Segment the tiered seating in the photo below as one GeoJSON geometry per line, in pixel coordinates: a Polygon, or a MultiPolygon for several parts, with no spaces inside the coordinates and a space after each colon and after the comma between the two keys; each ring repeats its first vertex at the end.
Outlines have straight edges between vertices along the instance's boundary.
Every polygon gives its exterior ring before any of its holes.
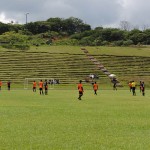
{"type": "Polygon", "coordinates": [[[132,56],[124,56],[106,55],[99,55],[101,56],[95,55],[96,59],[100,60],[103,64],[103,65],[107,66],[106,68],[111,72],[112,72],[118,76],[119,78],[124,79],[128,78],[129,79],[140,78],[144,77],[148,77],[150,74],[150,57],[146,57],[132,56]]]}
{"type": "Polygon", "coordinates": [[[38,50],[30,50],[25,52],[17,50],[0,50],[1,61],[0,70],[0,80],[5,81],[11,80],[12,82],[19,83],[23,83],[25,78],[50,78],[59,79],[61,84],[76,83],[80,79],[84,80],[88,75],[93,74],[99,75],[101,80],[104,79],[110,81],[105,73],[104,75],[105,70],[101,70],[97,68],[97,65],[103,69],[107,69],[109,72],[117,75],[121,81],[128,79],[132,79],[132,77],[140,77],[148,78],[150,74],[150,57],[146,57],[134,56],[135,57],[127,56],[121,56],[97,54],[92,54],[93,57],[101,63],[101,64],[95,64],[95,62],[90,61],[88,57],[78,48],[78,51],[68,51],[56,49],[56,52],[52,51],[44,50],[46,51],[38,50]]]}
{"type": "Polygon", "coordinates": [[[0,79],[4,81],[11,80],[11,81],[21,83],[26,78],[50,78],[59,79],[61,83],[72,83],[76,82],[80,79],[83,79],[82,80],[91,73],[99,74],[103,76],[104,77],[100,71],[95,69],[94,65],[88,60],[84,54],[63,53],[37,52],[33,52],[29,51],[25,52],[11,51],[6,51],[4,52],[0,52],[1,57],[0,74],[0,79]]]}

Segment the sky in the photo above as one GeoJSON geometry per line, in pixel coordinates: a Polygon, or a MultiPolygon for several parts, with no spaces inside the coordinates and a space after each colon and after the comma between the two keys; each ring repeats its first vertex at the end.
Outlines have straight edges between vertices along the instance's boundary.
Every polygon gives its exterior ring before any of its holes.
{"type": "Polygon", "coordinates": [[[74,17],[81,19],[83,22],[89,24],[92,28],[101,26],[106,27],[119,27],[121,21],[127,21],[133,25],[138,27],[146,26],[150,26],[150,0],[2,0],[0,3],[0,22],[6,23],[10,23],[12,21],[16,23],[23,24],[27,23],[26,22],[26,16],[27,18],[27,22],[44,21],[50,18],[52,18],[57,17],[67,19],[65,18],[74,17]]]}

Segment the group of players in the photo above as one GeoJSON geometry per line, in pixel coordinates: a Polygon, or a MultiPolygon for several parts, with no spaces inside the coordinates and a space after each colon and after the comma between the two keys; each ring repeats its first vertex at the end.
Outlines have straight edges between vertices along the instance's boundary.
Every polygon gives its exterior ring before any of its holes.
{"type": "MultiPolygon", "coordinates": [[[[129,81],[130,92],[134,93],[133,94],[133,96],[136,96],[136,86],[137,86],[135,82],[136,81],[131,81],[130,83],[129,81]]],[[[78,84],[78,87],[79,95],[78,99],[81,100],[81,98],[83,95],[84,90],[83,89],[82,80],[80,80],[78,84]]],[[[142,92],[142,95],[145,96],[145,86],[144,82],[140,81],[140,92],[142,92]]],[[[92,84],[93,86],[94,94],[97,95],[98,85],[96,82],[92,84]]],[[[113,85],[113,90],[117,90],[116,86],[114,87],[113,85]]]]}
{"type": "MultiPolygon", "coordinates": [[[[10,90],[10,88],[11,82],[9,81],[8,80],[7,85],[8,90],[10,90]]],[[[1,89],[3,84],[1,80],[0,81],[0,91],[1,89]]]]}
{"type": "MultiPolygon", "coordinates": [[[[135,81],[130,81],[129,83],[130,93],[132,90],[133,96],[136,96],[136,85],[135,81]]],[[[139,84],[140,88],[140,92],[142,92],[142,95],[145,96],[145,83],[141,81],[140,82],[140,86],[139,84]]]]}
{"type": "MultiPolygon", "coordinates": [[[[40,94],[45,95],[43,94],[48,95],[48,84],[47,80],[44,81],[44,83],[41,79],[38,84],[39,84],[39,87],[40,95],[42,95],[40,94]],[[43,90],[44,88],[44,92],[43,90]]],[[[37,84],[35,80],[33,83],[33,92],[36,92],[36,88],[37,84]]]]}
{"type": "MultiPolygon", "coordinates": [[[[79,95],[78,99],[81,100],[82,95],[83,97],[84,88],[83,90],[82,80],[80,80],[78,84],[78,87],[79,95]]],[[[98,85],[95,81],[92,85],[93,85],[94,94],[97,95],[98,85]]]]}
{"type": "MultiPolygon", "coordinates": [[[[44,81],[44,83],[41,79],[38,84],[39,86],[40,96],[42,93],[42,95],[46,94],[44,95],[48,95],[48,84],[47,80],[44,81]],[[43,90],[44,88],[44,92],[43,90]]],[[[133,94],[133,96],[136,96],[136,85],[135,81],[130,81],[129,84],[130,92],[134,93],[133,94]]],[[[82,95],[83,97],[84,88],[83,90],[82,80],[80,80],[78,84],[78,87],[79,95],[78,99],[81,100],[82,95]]],[[[140,92],[141,92],[144,97],[145,95],[145,86],[144,82],[140,81],[140,92]]],[[[92,85],[93,85],[94,94],[97,95],[98,85],[95,81],[92,85]]],[[[35,80],[33,83],[33,92],[37,92],[36,91],[37,84],[35,80]]],[[[9,80],[7,83],[8,90],[10,90],[10,84],[11,84],[9,80]]],[[[0,79],[0,91],[2,86],[2,81],[0,79]]]]}
{"type": "MultiPolygon", "coordinates": [[[[41,79],[38,84],[40,93],[40,95],[45,95],[43,94],[48,95],[48,84],[47,80],[44,81],[44,83],[41,79]],[[43,90],[44,88],[44,92],[43,90]]],[[[81,98],[83,95],[84,90],[83,89],[82,80],[80,80],[78,86],[79,95],[78,99],[81,100],[81,98]]],[[[97,95],[98,85],[96,82],[92,84],[94,85],[93,86],[94,94],[97,95]]],[[[36,81],[33,81],[33,92],[37,92],[36,91],[37,84],[36,81]]]]}

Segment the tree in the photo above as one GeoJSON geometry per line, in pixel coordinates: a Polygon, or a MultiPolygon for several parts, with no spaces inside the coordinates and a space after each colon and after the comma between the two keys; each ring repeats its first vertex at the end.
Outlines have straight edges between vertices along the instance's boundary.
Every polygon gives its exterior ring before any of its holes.
{"type": "Polygon", "coordinates": [[[146,44],[150,45],[150,29],[146,29],[148,30],[144,30],[143,33],[146,34],[146,38],[145,43],[146,44]]]}
{"type": "Polygon", "coordinates": [[[9,31],[9,25],[5,24],[0,22],[0,34],[2,34],[9,31]]]}
{"type": "Polygon", "coordinates": [[[118,30],[113,30],[111,33],[111,41],[115,41],[124,40],[124,32],[117,29],[118,30]]]}
{"type": "Polygon", "coordinates": [[[129,31],[131,28],[131,24],[127,21],[121,21],[120,24],[120,28],[123,30],[129,31]]]}
{"type": "Polygon", "coordinates": [[[111,40],[111,33],[112,29],[110,28],[106,28],[105,30],[104,28],[101,34],[103,41],[107,41],[110,42],[111,40]]]}
{"type": "Polygon", "coordinates": [[[141,31],[137,29],[132,30],[129,34],[129,35],[128,39],[132,40],[135,45],[139,43],[144,43],[144,40],[145,42],[147,37],[146,34],[141,31]]]}
{"type": "Polygon", "coordinates": [[[86,46],[86,45],[90,46],[94,46],[94,38],[93,38],[89,36],[90,37],[85,37],[80,40],[79,43],[81,45],[86,46]]]}
{"type": "Polygon", "coordinates": [[[60,18],[56,18],[58,17],[54,18],[49,18],[47,21],[50,27],[50,29],[51,31],[60,32],[64,31],[64,19],[60,18]]]}
{"type": "Polygon", "coordinates": [[[28,30],[29,31],[34,34],[37,34],[44,33],[50,30],[51,28],[48,22],[42,21],[39,21],[35,22],[34,23],[32,22],[25,25],[24,24],[24,29],[28,30]]]}
{"type": "Polygon", "coordinates": [[[77,18],[71,17],[65,20],[64,21],[64,29],[67,33],[68,32],[69,35],[76,33],[78,33],[86,31],[91,30],[91,29],[90,25],[86,24],[84,24],[82,20],[77,18]]]}

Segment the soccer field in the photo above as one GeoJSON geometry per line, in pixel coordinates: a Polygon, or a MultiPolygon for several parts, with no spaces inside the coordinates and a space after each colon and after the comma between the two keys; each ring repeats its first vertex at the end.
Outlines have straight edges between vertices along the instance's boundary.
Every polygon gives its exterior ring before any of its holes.
{"type": "Polygon", "coordinates": [[[144,98],[137,89],[137,96],[133,96],[128,90],[120,90],[116,91],[110,90],[99,90],[97,96],[94,95],[92,90],[85,90],[84,95],[81,101],[77,99],[78,95],[78,90],[58,90],[54,89],[49,91],[48,95],[40,95],[38,90],[35,94],[30,90],[24,90],[0,91],[0,149],[9,150],[149,150],[150,146],[150,90],[147,90],[144,98]]]}

